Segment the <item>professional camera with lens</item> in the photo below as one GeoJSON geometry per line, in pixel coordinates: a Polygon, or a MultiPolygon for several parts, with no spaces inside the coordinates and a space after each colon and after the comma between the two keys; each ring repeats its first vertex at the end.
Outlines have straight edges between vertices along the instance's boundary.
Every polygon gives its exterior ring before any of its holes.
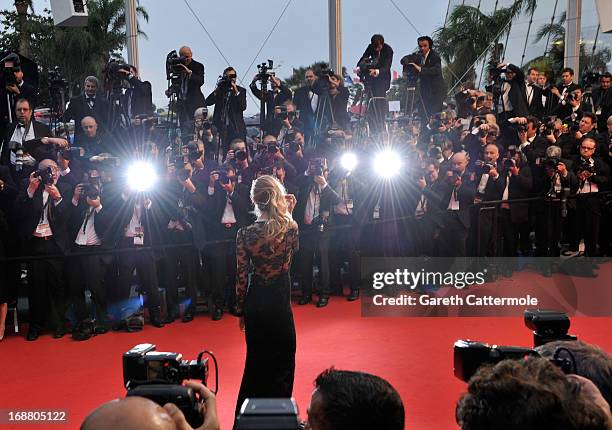
{"type": "Polygon", "coordinates": [[[308,171],[307,171],[309,176],[322,176],[325,169],[326,164],[326,160],[323,158],[312,158],[309,160],[308,167],[308,171]]]}
{"type": "Polygon", "coordinates": [[[491,170],[496,168],[495,164],[493,163],[481,160],[477,160],[475,161],[475,165],[476,167],[478,172],[484,174],[488,174],[491,170]]]}
{"type": "Polygon", "coordinates": [[[188,61],[187,57],[179,56],[175,49],[167,55],[166,60],[166,66],[167,72],[176,73],[181,73],[184,69],[179,65],[187,65],[187,61],[188,61]]]}
{"type": "Polygon", "coordinates": [[[587,160],[581,159],[581,160],[576,169],[576,172],[579,174],[583,172],[587,172],[592,174],[596,173],[594,161],[593,159],[589,159],[587,160]]]}
{"type": "Polygon", "coordinates": [[[543,163],[544,167],[549,169],[556,170],[557,170],[558,167],[561,162],[562,164],[562,160],[556,157],[548,157],[544,159],[543,163]]]}
{"type": "Polygon", "coordinates": [[[11,53],[1,60],[0,60],[2,71],[0,77],[4,85],[16,85],[17,83],[15,73],[21,71],[20,60],[19,56],[15,53],[11,53]]]}
{"type": "MultiPolygon", "coordinates": [[[[486,343],[468,340],[457,340],[454,345],[454,375],[466,383],[482,365],[488,364],[493,365],[505,359],[525,359],[529,357],[541,357],[535,349],[523,347],[490,345],[486,343]]],[[[526,326],[534,331],[534,347],[558,340],[571,341],[577,340],[576,336],[566,334],[570,325],[569,319],[565,313],[552,310],[526,309],[524,313],[524,321],[526,326]]],[[[575,360],[562,357],[566,350],[560,347],[555,353],[550,361],[567,374],[575,373],[575,360]]]]}
{"type": "Polygon", "coordinates": [[[360,60],[357,66],[359,71],[357,73],[360,79],[366,81],[371,78],[369,74],[370,70],[377,69],[378,67],[378,56],[372,56],[368,57],[365,57],[360,60]]]}
{"type": "Polygon", "coordinates": [[[403,66],[403,74],[404,78],[408,81],[408,86],[414,86],[418,80],[418,74],[416,68],[409,63],[420,64],[421,59],[420,54],[414,53],[406,56],[402,58],[401,62],[403,66]]]}
{"type": "Polygon", "coordinates": [[[131,70],[129,65],[120,61],[112,59],[107,63],[104,73],[108,80],[112,82],[126,80],[131,70]]]}
{"type": "Polygon", "coordinates": [[[180,353],[156,351],[156,346],[152,344],[139,344],[123,354],[123,374],[124,384],[128,391],[126,396],[139,396],[148,398],[161,406],[167,403],[174,403],[182,411],[190,425],[195,428],[201,426],[204,418],[202,414],[202,402],[190,388],[181,385],[184,380],[191,379],[196,379],[207,385],[209,369],[208,358],[203,358],[204,354],[208,354],[212,358],[215,365],[216,385],[215,389],[218,390],[217,364],[214,355],[207,351],[202,351],[196,360],[185,361],[180,353]]]}
{"type": "Polygon", "coordinates": [[[51,167],[47,167],[47,168],[37,170],[34,174],[33,176],[40,179],[42,184],[46,185],[50,185],[53,184],[53,175],[51,167]]]}
{"type": "Polygon", "coordinates": [[[92,184],[88,183],[82,183],[84,184],[79,184],[78,186],[81,190],[84,196],[92,200],[96,200],[99,196],[99,191],[97,187],[92,184]]]}
{"type": "Polygon", "coordinates": [[[241,161],[243,161],[247,159],[248,155],[246,151],[244,150],[239,150],[235,152],[235,156],[236,160],[241,161]]]}
{"type": "Polygon", "coordinates": [[[266,81],[270,78],[276,75],[275,74],[274,72],[270,72],[273,68],[274,64],[273,60],[268,59],[267,62],[262,63],[258,65],[257,66],[258,70],[258,74],[256,76],[256,80],[261,80],[266,81]]]}
{"type": "Polygon", "coordinates": [[[517,165],[516,160],[512,158],[507,158],[503,160],[502,167],[505,171],[518,166],[517,165]]]}
{"type": "Polygon", "coordinates": [[[279,112],[275,112],[275,117],[280,120],[283,121],[287,119],[291,120],[290,121],[294,119],[296,114],[294,111],[288,112],[287,110],[287,106],[283,105],[278,107],[280,110],[279,112]]]}

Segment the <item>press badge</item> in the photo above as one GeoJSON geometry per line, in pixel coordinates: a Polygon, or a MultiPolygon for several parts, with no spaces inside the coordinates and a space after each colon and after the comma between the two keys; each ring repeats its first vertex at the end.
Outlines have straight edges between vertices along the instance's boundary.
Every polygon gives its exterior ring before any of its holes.
{"type": "Polygon", "coordinates": [[[36,235],[42,237],[48,236],[52,235],[51,229],[49,224],[47,223],[41,223],[37,225],[36,231],[36,235]]]}
{"type": "Polygon", "coordinates": [[[353,208],[353,201],[352,199],[348,199],[345,201],[346,207],[348,210],[352,210],[353,208]]]}
{"type": "Polygon", "coordinates": [[[135,227],[135,232],[136,234],[133,239],[134,239],[134,245],[140,246],[144,245],[144,232],[142,227],[135,227]]]}

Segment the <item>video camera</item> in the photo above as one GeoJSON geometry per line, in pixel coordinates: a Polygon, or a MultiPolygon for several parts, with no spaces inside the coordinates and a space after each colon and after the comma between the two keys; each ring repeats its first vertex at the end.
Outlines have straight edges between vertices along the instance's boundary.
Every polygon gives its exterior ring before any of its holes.
{"type": "Polygon", "coordinates": [[[275,76],[275,72],[270,72],[273,68],[274,63],[273,60],[269,59],[268,58],[267,63],[265,62],[257,65],[258,71],[257,76],[256,74],[255,80],[264,81],[262,82],[267,82],[268,79],[275,76]]]}
{"type": "Polygon", "coordinates": [[[139,344],[123,354],[123,377],[128,396],[139,396],[148,398],[161,406],[167,403],[174,403],[183,413],[189,424],[194,428],[201,426],[204,419],[202,412],[202,404],[191,388],[185,387],[181,385],[184,380],[191,379],[196,379],[207,385],[209,370],[208,358],[203,359],[204,354],[208,354],[213,360],[215,367],[216,390],[218,390],[218,369],[215,356],[211,352],[205,351],[200,352],[196,360],[183,360],[181,353],[156,351],[156,346],[152,344],[139,344]]]}
{"type": "MultiPolygon", "coordinates": [[[[529,357],[541,357],[535,349],[523,347],[490,345],[486,343],[468,340],[457,340],[454,345],[454,376],[467,383],[481,366],[487,364],[493,365],[505,359],[525,359],[529,357]]],[[[526,309],[524,313],[525,326],[533,330],[534,338],[534,348],[549,342],[560,340],[570,341],[577,340],[576,336],[567,334],[570,324],[569,319],[565,313],[552,310],[526,309]]],[[[575,373],[573,359],[561,358],[558,350],[550,361],[566,373],[575,373]]]]}
{"type": "Polygon", "coordinates": [[[371,78],[369,74],[370,70],[377,69],[378,65],[379,57],[371,55],[373,56],[364,57],[360,60],[357,66],[358,70],[357,74],[361,80],[366,81],[371,78]]]}
{"type": "Polygon", "coordinates": [[[0,60],[0,63],[2,63],[2,72],[0,77],[6,86],[11,85],[16,85],[17,83],[15,73],[21,71],[20,59],[17,53],[11,53],[0,60]]]}
{"type": "Polygon", "coordinates": [[[416,68],[409,63],[419,64],[421,62],[421,58],[419,54],[414,53],[406,56],[401,59],[401,63],[403,67],[403,76],[408,82],[408,86],[415,86],[418,80],[418,74],[416,68]]]}
{"type": "Polygon", "coordinates": [[[179,65],[187,65],[188,58],[183,56],[179,56],[176,50],[173,50],[167,55],[166,60],[166,73],[169,80],[170,76],[182,73],[185,70],[179,65]]]}
{"type": "Polygon", "coordinates": [[[123,62],[114,59],[110,59],[105,68],[103,73],[107,81],[116,84],[121,83],[121,81],[127,80],[131,72],[131,66],[123,62]]]}

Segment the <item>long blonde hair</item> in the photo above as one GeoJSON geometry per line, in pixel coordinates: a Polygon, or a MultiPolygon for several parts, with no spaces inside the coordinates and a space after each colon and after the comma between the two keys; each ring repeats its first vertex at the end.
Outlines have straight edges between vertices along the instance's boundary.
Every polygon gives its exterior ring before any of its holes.
{"type": "Polygon", "coordinates": [[[266,214],[268,218],[265,222],[265,234],[273,238],[280,239],[291,228],[293,221],[288,209],[288,205],[285,197],[286,193],[282,184],[275,178],[269,175],[263,175],[255,180],[252,185],[251,192],[251,198],[255,206],[255,213],[258,217],[262,214],[266,214]]]}

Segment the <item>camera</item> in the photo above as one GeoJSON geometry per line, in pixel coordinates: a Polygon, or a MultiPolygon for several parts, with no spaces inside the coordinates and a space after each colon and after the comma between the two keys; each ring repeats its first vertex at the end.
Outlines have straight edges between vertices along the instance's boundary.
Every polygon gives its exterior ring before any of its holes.
{"type": "Polygon", "coordinates": [[[419,54],[413,53],[402,58],[401,63],[403,67],[403,74],[404,78],[408,81],[408,86],[415,86],[418,79],[418,74],[414,66],[409,63],[420,64],[421,58],[419,54]]]}
{"type": "MultiPolygon", "coordinates": [[[[203,359],[203,355],[207,354],[212,358],[215,365],[215,373],[217,377],[217,364],[215,356],[206,350],[199,353],[197,360],[183,361],[181,353],[156,351],[156,345],[150,344],[139,344],[123,354],[123,374],[124,384],[128,391],[126,396],[140,396],[148,398],[161,406],[167,403],[174,403],[182,411],[190,425],[195,428],[201,426],[204,418],[201,413],[202,405],[192,389],[181,385],[185,379],[198,379],[206,386],[209,372],[208,358],[203,359]]],[[[216,389],[218,389],[218,377],[216,379],[216,389]]]]}
{"type": "Polygon", "coordinates": [[[261,80],[265,82],[271,77],[275,76],[275,73],[269,71],[274,68],[273,67],[274,63],[273,60],[268,59],[266,64],[266,62],[257,65],[258,71],[258,72],[255,79],[257,80],[261,80]]]}
{"type": "Polygon", "coordinates": [[[245,400],[236,419],[236,430],[265,430],[269,429],[286,430],[297,430],[301,428],[298,416],[298,409],[294,399],[284,398],[275,399],[273,398],[260,398],[250,399],[245,400]]]}
{"type": "MultiPolygon", "coordinates": [[[[505,359],[526,359],[530,357],[540,357],[539,353],[533,349],[524,347],[491,345],[482,342],[467,340],[457,340],[454,345],[454,375],[466,383],[482,365],[488,364],[493,365],[505,359]]],[[[565,313],[552,310],[526,309],[524,313],[524,321],[526,326],[534,331],[534,348],[549,342],[560,340],[570,341],[577,340],[576,336],[566,334],[570,325],[569,319],[565,313]]],[[[560,347],[550,361],[561,369],[565,374],[575,373],[575,363],[573,359],[562,358],[559,353],[563,351],[560,347]]]]}
{"type": "Polygon", "coordinates": [[[290,121],[294,119],[295,117],[295,113],[294,111],[288,112],[287,110],[287,106],[283,105],[278,107],[280,110],[280,112],[275,112],[275,117],[282,121],[289,119],[290,121]]]}
{"type": "Polygon", "coordinates": [[[313,158],[309,160],[308,169],[308,175],[311,176],[322,176],[326,165],[326,160],[323,158],[313,158]]]}
{"type": "Polygon", "coordinates": [[[548,168],[556,171],[560,163],[562,163],[561,159],[560,159],[556,157],[547,157],[546,159],[545,157],[543,164],[545,168],[548,168]]]}
{"type": "Polygon", "coordinates": [[[92,200],[96,200],[99,196],[99,191],[97,187],[92,184],[88,183],[82,183],[84,184],[79,184],[78,186],[81,190],[83,195],[88,198],[92,200]]]}
{"type": "Polygon", "coordinates": [[[507,158],[503,160],[503,165],[502,163],[503,169],[508,170],[512,168],[517,167],[516,165],[516,161],[512,158],[507,158]]]}
{"type": "Polygon", "coordinates": [[[115,60],[111,59],[107,64],[105,68],[104,73],[107,78],[110,82],[119,82],[123,80],[127,80],[128,77],[131,72],[131,69],[129,65],[120,61],[115,60]]]}
{"type": "Polygon", "coordinates": [[[37,170],[34,174],[34,177],[39,178],[44,185],[52,185],[53,183],[53,174],[51,166],[46,168],[37,170]]]}
{"type": "Polygon", "coordinates": [[[476,168],[477,167],[478,171],[484,174],[488,174],[492,169],[496,169],[496,165],[493,163],[481,160],[476,160],[475,163],[476,168]]]}
{"type": "Polygon", "coordinates": [[[378,68],[378,56],[368,56],[370,57],[365,57],[360,60],[358,64],[358,73],[359,78],[363,80],[367,80],[370,78],[369,74],[370,70],[378,68]]]}
{"type": "Polygon", "coordinates": [[[21,71],[20,61],[20,57],[15,53],[10,53],[0,61],[2,64],[2,78],[5,85],[16,85],[17,83],[15,73],[21,71]]]}
{"type": "Polygon", "coordinates": [[[188,61],[187,57],[181,56],[177,54],[176,50],[172,50],[167,56],[166,59],[166,65],[167,75],[175,74],[179,74],[184,71],[182,67],[178,67],[181,65],[187,65],[187,61],[188,61]]]}
{"type": "Polygon", "coordinates": [[[587,172],[593,174],[595,174],[595,167],[594,160],[592,159],[584,160],[586,159],[581,159],[581,161],[578,166],[576,170],[578,174],[583,172],[587,172]]]}
{"type": "Polygon", "coordinates": [[[243,161],[247,159],[247,152],[244,150],[239,150],[235,152],[235,156],[236,160],[241,161],[243,161]]]}

